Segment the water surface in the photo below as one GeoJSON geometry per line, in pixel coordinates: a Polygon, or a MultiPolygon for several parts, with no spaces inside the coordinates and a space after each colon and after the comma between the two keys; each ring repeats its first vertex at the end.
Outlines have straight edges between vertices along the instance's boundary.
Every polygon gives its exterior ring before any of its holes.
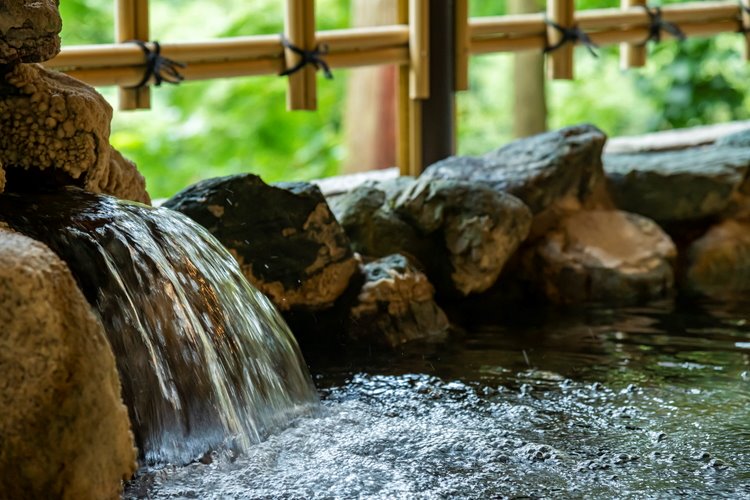
{"type": "Polygon", "coordinates": [[[127,497],[174,498],[578,498],[628,498],[707,497],[750,498],[750,329],[747,303],[725,305],[689,304],[676,308],[671,303],[648,308],[611,310],[602,308],[573,313],[513,310],[468,325],[470,333],[442,345],[414,347],[407,352],[384,355],[348,355],[344,363],[333,362],[342,353],[308,354],[324,404],[323,415],[303,419],[240,456],[216,455],[213,463],[145,470],[127,491],[127,497]]]}

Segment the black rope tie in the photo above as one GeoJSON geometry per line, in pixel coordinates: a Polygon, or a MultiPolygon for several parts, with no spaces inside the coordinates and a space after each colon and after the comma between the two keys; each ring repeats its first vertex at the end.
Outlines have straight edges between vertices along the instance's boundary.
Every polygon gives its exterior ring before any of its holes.
{"type": "Polygon", "coordinates": [[[154,48],[152,51],[147,44],[138,40],[131,40],[126,43],[134,43],[140,47],[146,56],[146,68],[142,79],[137,85],[128,88],[135,89],[143,88],[147,86],[152,77],[154,78],[154,85],[158,87],[164,82],[177,85],[183,81],[184,77],[180,74],[179,69],[184,69],[186,64],[172,60],[161,55],[161,48],[159,43],[155,41],[153,43],[154,48]]]}
{"type": "Polygon", "coordinates": [[[292,67],[287,69],[279,74],[279,76],[286,76],[297,72],[309,64],[314,66],[318,70],[322,70],[326,79],[333,79],[333,75],[328,64],[322,57],[328,53],[328,45],[319,45],[314,49],[308,51],[294,45],[282,34],[281,40],[282,46],[300,56],[300,60],[292,67]]]}
{"type": "Polygon", "coordinates": [[[648,38],[639,45],[646,45],[649,41],[660,42],[662,31],[666,31],[680,41],[684,41],[687,37],[676,24],[663,20],[662,16],[662,12],[660,7],[651,8],[646,5],[640,6],[645,10],[649,17],[650,22],[648,38]]]}
{"type": "Polygon", "coordinates": [[[546,18],[545,23],[558,31],[562,37],[557,43],[544,49],[544,53],[548,53],[553,52],[567,43],[575,44],[579,43],[585,46],[594,57],[598,57],[596,50],[598,47],[585,32],[576,25],[569,27],[564,27],[546,18]]]}

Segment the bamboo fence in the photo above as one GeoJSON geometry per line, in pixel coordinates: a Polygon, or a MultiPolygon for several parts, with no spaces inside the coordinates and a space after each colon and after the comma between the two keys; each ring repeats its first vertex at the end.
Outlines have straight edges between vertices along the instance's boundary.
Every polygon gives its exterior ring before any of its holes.
{"type": "MultiPolygon", "coordinates": [[[[328,51],[320,56],[332,69],[391,64],[399,66],[399,161],[402,173],[416,174],[421,170],[420,135],[421,103],[430,98],[429,0],[399,0],[397,25],[322,31],[315,32],[315,0],[286,0],[285,37],[293,45],[305,51],[326,47],[328,51]]],[[[642,44],[649,36],[650,16],[643,7],[645,0],[622,0],[621,8],[575,11],[572,0],[548,0],[547,13],[468,18],[468,0],[454,0],[454,90],[467,90],[469,59],[471,55],[544,49],[560,42],[563,33],[545,21],[551,21],[563,28],[581,30],[598,46],[621,44],[622,64],[627,67],[644,65],[646,53],[642,44]]],[[[153,78],[140,88],[133,88],[144,78],[144,51],[131,40],[149,41],[148,0],[116,0],[116,44],[64,47],[60,55],[45,64],[95,86],[115,85],[119,87],[121,109],[149,108],[150,104],[149,85],[154,83],[153,78]]],[[[242,76],[277,75],[298,63],[300,55],[283,46],[281,35],[260,35],[201,41],[161,43],[161,55],[187,65],[181,72],[186,81],[242,76]]],[[[750,0],[741,0],[741,4],[730,1],[706,1],[667,5],[661,11],[662,19],[677,26],[687,36],[710,36],[726,32],[742,33],[746,41],[745,58],[750,56],[750,0]]],[[[316,89],[315,66],[307,65],[288,77],[288,109],[310,109],[316,108],[316,89]]],[[[552,78],[573,78],[574,40],[548,53],[548,69],[552,78]]]]}

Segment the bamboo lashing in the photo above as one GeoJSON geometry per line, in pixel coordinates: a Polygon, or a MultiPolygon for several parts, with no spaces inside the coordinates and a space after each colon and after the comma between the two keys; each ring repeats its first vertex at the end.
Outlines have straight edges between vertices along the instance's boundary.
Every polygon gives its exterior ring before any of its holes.
{"type": "Polygon", "coordinates": [[[468,0],[454,0],[454,35],[455,39],[454,56],[454,91],[461,91],[469,89],[469,62],[471,42],[469,32],[469,21],[468,0]]]}
{"type": "MultiPolygon", "coordinates": [[[[634,67],[643,67],[646,62],[647,47],[642,42],[637,44],[629,43],[621,43],[620,48],[620,67],[624,70],[634,67]]],[[[627,10],[632,7],[646,6],[646,0],[621,0],[621,5],[623,10],[627,10]]]]}
{"type": "MultiPolygon", "coordinates": [[[[287,0],[285,14],[285,36],[291,44],[305,51],[312,51],[316,49],[315,17],[315,5],[314,0],[287,0]]],[[[288,75],[287,110],[317,110],[316,77],[316,69],[313,65],[307,64],[294,73],[288,75]]],[[[301,56],[288,49],[285,52],[286,67],[291,68],[298,64],[301,60],[301,56]]]]}
{"type": "Polygon", "coordinates": [[[745,59],[750,62],[750,0],[741,0],[741,4],[743,8],[741,10],[741,27],[744,32],[745,40],[745,59]]]}
{"type": "MultiPolygon", "coordinates": [[[[149,19],[148,0],[116,0],[115,33],[115,41],[120,43],[136,39],[146,43],[149,39],[149,19]]],[[[118,89],[119,105],[119,110],[125,110],[146,109],[150,108],[150,90],[148,86],[136,89],[129,89],[122,86],[118,89]]],[[[142,51],[136,46],[132,47],[140,53],[139,64],[143,64],[144,57],[142,51]]],[[[132,85],[137,84],[141,79],[135,81],[132,85]]]]}
{"type": "MultiPolygon", "coordinates": [[[[397,156],[398,167],[401,175],[410,175],[411,151],[414,149],[411,142],[412,130],[411,131],[410,112],[412,102],[410,98],[410,65],[406,64],[399,67],[398,73],[397,130],[398,135],[397,156]]],[[[401,25],[406,26],[409,37],[407,40],[407,47],[411,36],[411,32],[408,27],[409,23],[409,0],[398,0],[397,5],[397,22],[401,25]]],[[[409,62],[412,56],[409,52],[409,62]]]]}
{"type": "MultiPolygon", "coordinates": [[[[573,79],[573,63],[574,45],[571,43],[565,43],[548,54],[547,60],[549,77],[552,79],[573,79]]],[[[570,28],[575,24],[574,15],[574,5],[573,0],[548,0],[547,7],[547,16],[549,20],[564,28],[570,28]]],[[[547,26],[547,37],[549,46],[553,46],[559,43],[563,40],[563,34],[559,30],[552,26],[547,26]]]]}

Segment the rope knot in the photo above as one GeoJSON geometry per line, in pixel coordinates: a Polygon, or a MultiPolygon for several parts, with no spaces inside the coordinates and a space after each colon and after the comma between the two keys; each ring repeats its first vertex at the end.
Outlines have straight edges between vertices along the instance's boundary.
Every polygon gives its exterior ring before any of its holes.
{"type": "Polygon", "coordinates": [[[666,31],[680,41],[684,41],[687,37],[676,24],[663,20],[662,16],[662,12],[660,7],[651,8],[646,5],[640,6],[645,10],[648,15],[650,23],[648,28],[649,32],[648,37],[639,45],[646,45],[649,41],[660,42],[662,31],[666,31]]]}
{"type": "Polygon", "coordinates": [[[314,50],[305,50],[292,44],[283,34],[281,40],[282,46],[300,56],[300,60],[292,67],[285,70],[278,75],[281,76],[286,76],[297,72],[309,64],[313,66],[318,70],[322,70],[326,79],[333,79],[333,75],[329,66],[322,56],[328,54],[328,45],[318,45],[314,50]]]}
{"type": "Polygon", "coordinates": [[[159,86],[164,82],[176,85],[180,83],[184,80],[184,76],[180,74],[179,69],[184,69],[186,64],[172,60],[161,55],[161,47],[158,41],[152,42],[155,49],[151,50],[147,44],[139,40],[130,40],[124,43],[133,43],[139,46],[146,56],[146,68],[142,79],[137,85],[127,88],[136,89],[142,88],[148,85],[149,80],[153,77],[155,82],[154,86],[159,86]]]}
{"type": "Polygon", "coordinates": [[[561,35],[561,39],[555,44],[551,46],[548,45],[544,50],[544,53],[550,53],[568,43],[576,44],[579,43],[585,46],[594,57],[598,57],[596,50],[598,47],[585,32],[576,25],[569,27],[564,27],[549,19],[545,19],[545,23],[558,31],[561,35]]]}

